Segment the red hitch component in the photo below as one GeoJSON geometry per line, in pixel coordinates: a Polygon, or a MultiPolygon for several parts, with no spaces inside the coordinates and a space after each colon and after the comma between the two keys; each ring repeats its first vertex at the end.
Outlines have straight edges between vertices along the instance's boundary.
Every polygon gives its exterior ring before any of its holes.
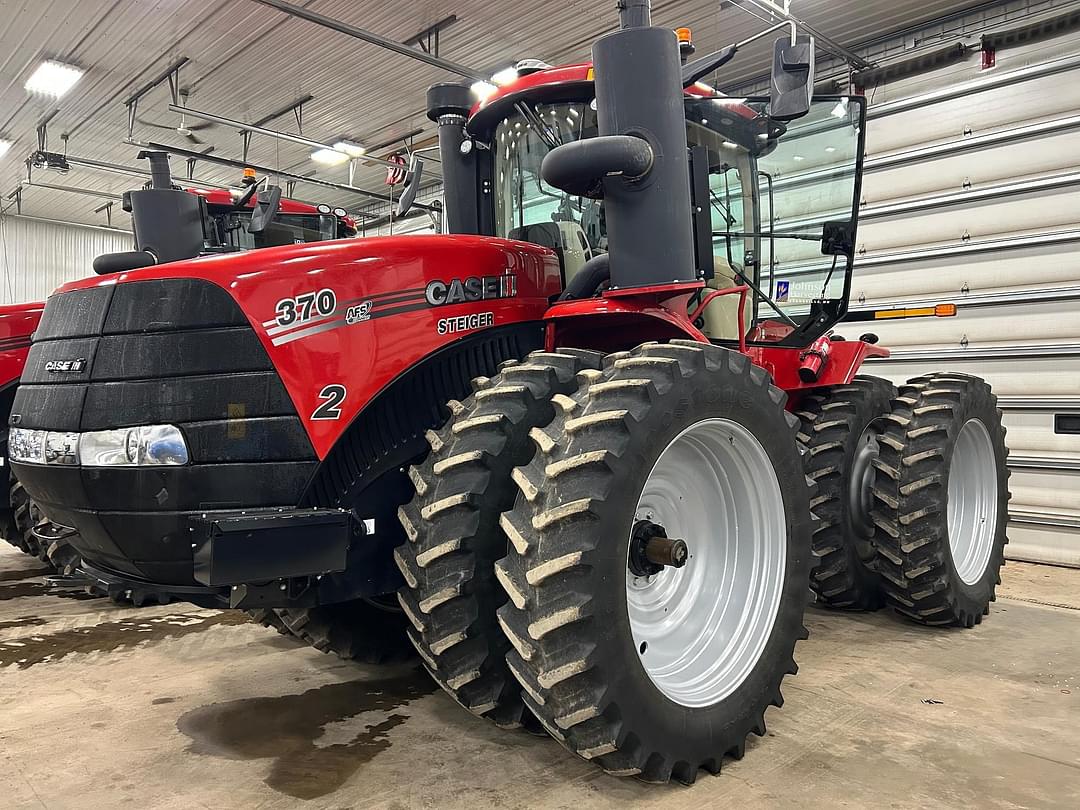
{"type": "Polygon", "coordinates": [[[816,340],[800,354],[799,377],[804,383],[813,383],[819,380],[831,354],[831,336],[823,335],[816,340]]]}

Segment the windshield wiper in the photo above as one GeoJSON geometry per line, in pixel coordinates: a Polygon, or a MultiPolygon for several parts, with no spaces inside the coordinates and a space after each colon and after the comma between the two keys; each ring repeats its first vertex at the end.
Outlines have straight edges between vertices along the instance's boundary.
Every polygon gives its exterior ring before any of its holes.
{"type": "Polygon", "coordinates": [[[522,102],[517,102],[514,107],[519,113],[525,119],[526,123],[551,150],[561,145],[561,140],[553,130],[544,123],[532,108],[522,102]]]}

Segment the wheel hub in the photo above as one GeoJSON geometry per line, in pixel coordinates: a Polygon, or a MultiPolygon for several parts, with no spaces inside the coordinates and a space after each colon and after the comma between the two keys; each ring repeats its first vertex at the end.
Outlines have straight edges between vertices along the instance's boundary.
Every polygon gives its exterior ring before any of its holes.
{"type": "Polygon", "coordinates": [[[668,538],[664,527],[647,520],[637,520],[632,531],[628,567],[636,577],[649,577],[660,573],[666,565],[679,569],[685,565],[689,556],[688,548],[684,540],[668,538]]]}

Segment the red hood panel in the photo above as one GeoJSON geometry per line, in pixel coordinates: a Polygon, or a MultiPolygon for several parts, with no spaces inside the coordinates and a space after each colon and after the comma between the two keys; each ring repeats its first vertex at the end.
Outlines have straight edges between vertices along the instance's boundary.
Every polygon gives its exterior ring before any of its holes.
{"type": "Polygon", "coordinates": [[[244,253],[200,258],[110,276],[85,279],[64,285],[58,292],[162,278],[203,278],[226,290],[242,309],[261,340],[292,399],[319,457],[323,458],[358,412],[388,383],[427,355],[481,329],[526,321],[540,322],[550,300],[561,288],[558,260],[552,251],[528,243],[470,236],[425,235],[369,238],[260,249],[244,253]]]}

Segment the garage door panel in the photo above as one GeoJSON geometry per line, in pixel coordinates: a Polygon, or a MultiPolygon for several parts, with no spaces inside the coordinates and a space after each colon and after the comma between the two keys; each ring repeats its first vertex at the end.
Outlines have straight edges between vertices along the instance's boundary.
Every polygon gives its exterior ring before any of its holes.
{"type": "MultiPolygon", "coordinates": [[[[1037,357],[1025,356],[1023,348],[1015,348],[1015,355],[988,359],[965,357],[965,353],[975,355],[969,350],[960,350],[948,358],[935,360],[893,358],[868,362],[865,367],[867,373],[888,378],[898,383],[928,372],[948,370],[982,377],[990,383],[998,396],[1031,396],[1035,394],[1047,397],[1080,396],[1080,348],[1076,354],[1065,356],[1037,357]]],[[[864,324],[862,329],[845,328],[841,330],[853,338],[873,327],[864,324]]]]}
{"type": "Polygon", "coordinates": [[[1013,496],[1011,505],[1020,508],[1035,510],[1048,510],[1075,513],[1080,517],[1080,502],[1077,494],[1080,489],[1080,474],[1069,471],[1042,470],[1026,468],[1014,468],[1010,478],[1010,490],[1013,496]]]}
{"type": "Polygon", "coordinates": [[[1025,141],[1011,143],[990,148],[959,152],[930,160],[885,169],[868,171],[864,176],[862,197],[864,204],[878,204],[900,199],[939,192],[962,190],[967,185],[974,187],[1035,175],[1076,170],[1076,155],[1080,154],[1080,130],[1070,130],[1025,141]]]}
{"type": "Polygon", "coordinates": [[[925,261],[867,265],[856,262],[852,285],[852,303],[899,303],[940,293],[942,300],[962,302],[965,286],[970,294],[993,293],[1074,283],[1080,283],[1080,241],[1070,243],[1026,247],[1022,249],[955,257],[949,256],[925,261]]]}
{"type": "MultiPolygon", "coordinates": [[[[898,348],[927,347],[954,347],[959,349],[966,345],[968,350],[977,351],[980,346],[998,345],[1006,338],[1008,342],[1067,341],[1080,333],[1080,309],[1075,301],[1055,301],[1035,304],[1020,303],[995,307],[961,307],[955,317],[930,317],[875,321],[871,330],[880,336],[882,345],[898,348]]],[[[870,328],[868,324],[861,323],[857,326],[870,328]]],[[[849,331],[846,325],[841,331],[849,331]]]]}
{"type": "MultiPolygon", "coordinates": [[[[904,112],[878,119],[871,118],[867,124],[867,150],[873,155],[960,137],[967,129],[977,134],[1004,127],[1057,116],[1069,115],[1080,108],[1080,71],[1074,70],[1016,84],[1011,84],[937,103],[924,105],[904,112]]],[[[973,59],[971,71],[961,80],[965,81],[989,75],[978,70],[978,61],[973,59]]]]}
{"type": "Polygon", "coordinates": [[[1076,528],[1054,524],[1041,525],[1017,522],[1013,520],[1010,524],[1008,535],[1010,542],[1006,549],[1006,557],[1012,560],[1047,563],[1071,566],[1080,566],[1080,528],[1076,528]]]}
{"type": "Polygon", "coordinates": [[[858,230],[858,245],[868,256],[878,252],[939,244],[962,244],[966,239],[975,240],[1024,232],[1068,228],[1080,223],[1080,192],[1073,186],[1047,194],[1038,192],[983,201],[967,205],[952,205],[947,208],[895,217],[885,220],[871,220],[861,224],[858,230]]]}

